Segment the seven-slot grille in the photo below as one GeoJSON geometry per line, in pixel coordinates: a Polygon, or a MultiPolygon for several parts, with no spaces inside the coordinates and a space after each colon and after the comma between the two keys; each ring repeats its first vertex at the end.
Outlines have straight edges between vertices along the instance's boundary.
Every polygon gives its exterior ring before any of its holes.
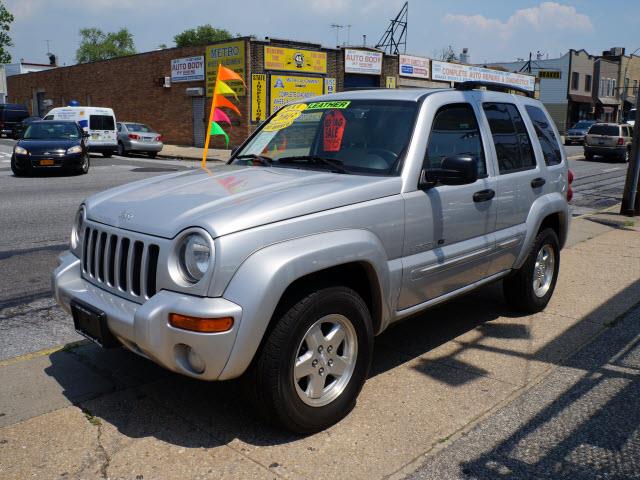
{"type": "Polygon", "coordinates": [[[159,246],[150,242],[124,235],[120,232],[114,233],[90,226],[85,228],[83,245],[82,262],[83,274],[90,280],[100,286],[116,293],[124,294],[136,301],[143,301],[153,296],[156,292],[156,278],[159,250],[159,246]]]}

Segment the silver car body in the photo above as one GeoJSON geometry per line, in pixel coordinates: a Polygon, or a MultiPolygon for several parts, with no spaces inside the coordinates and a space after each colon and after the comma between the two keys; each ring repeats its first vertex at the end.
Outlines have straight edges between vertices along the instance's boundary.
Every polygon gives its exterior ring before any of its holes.
{"type": "Polygon", "coordinates": [[[543,108],[538,101],[520,96],[484,91],[430,90],[384,90],[337,93],[319,100],[378,99],[418,101],[419,111],[400,176],[343,175],[321,171],[229,165],[196,171],[181,172],[124,185],[90,197],[85,202],[89,235],[82,250],[63,253],[52,280],[56,299],[68,311],[73,298],[106,312],[109,328],[126,347],[174,371],[204,380],[229,379],[242,375],[255,355],[278,303],[293,282],[315,272],[329,272],[356,264],[367,276],[375,334],[384,331],[391,323],[506,275],[523,263],[543,221],[555,220],[563,246],[569,225],[567,164],[563,149],[561,164],[547,167],[532,122],[523,114],[538,164],[534,169],[498,176],[495,148],[481,102],[509,102],[522,111],[527,104],[543,108]],[[470,185],[417,188],[433,116],[442,105],[470,102],[478,119],[489,174],[470,185]],[[214,265],[199,283],[189,286],[180,281],[175,270],[176,243],[193,229],[206,232],[215,251],[214,265]],[[128,288],[110,284],[108,271],[112,257],[123,249],[123,239],[138,246],[142,264],[137,293],[132,291],[131,260],[125,272],[128,288]],[[173,328],[167,321],[169,312],[205,317],[233,316],[234,327],[225,333],[203,334],[173,328]],[[185,344],[200,354],[206,366],[202,373],[194,371],[185,357],[185,344]],[[83,255],[104,263],[103,279],[84,268],[83,255]],[[489,187],[498,192],[492,200],[478,204],[472,200],[473,193],[489,187]],[[157,252],[157,273],[151,278],[147,275],[149,252],[157,252]],[[532,179],[545,179],[543,187],[532,189],[532,179]]]}
{"type": "Polygon", "coordinates": [[[163,143],[157,138],[161,135],[157,132],[145,132],[135,131],[131,129],[131,125],[142,125],[135,122],[118,122],[117,127],[118,135],[117,133],[118,142],[122,144],[125,152],[131,151],[136,152],[160,152],[163,148],[163,143]],[[131,134],[139,136],[136,140],[130,137],[131,134]]]}

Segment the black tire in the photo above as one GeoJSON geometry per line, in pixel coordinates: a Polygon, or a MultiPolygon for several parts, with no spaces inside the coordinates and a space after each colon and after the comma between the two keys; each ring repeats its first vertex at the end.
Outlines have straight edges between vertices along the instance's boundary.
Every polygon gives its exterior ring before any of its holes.
{"type": "Polygon", "coordinates": [[[149,157],[153,159],[157,157],[157,152],[148,152],[147,154],[149,157]]]}
{"type": "Polygon", "coordinates": [[[128,152],[125,149],[123,143],[119,142],[118,144],[117,151],[117,155],[124,157],[128,156],[128,152]]]}
{"type": "Polygon", "coordinates": [[[75,173],[79,175],[86,174],[88,173],[90,166],[90,157],[87,153],[81,164],[76,167],[75,173]]]}
{"type": "Polygon", "coordinates": [[[25,168],[20,168],[16,163],[15,158],[16,157],[12,156],[10,162],[11,172],[12,170],[13,175],[17,177],[21,177],[30,175],[30,169],[29,167],[25,168]]]}
{"type": "Polygon", "coordinates": [[[108,158],[112,157],[113,153],[112,151],[105,151],[103,152],[102,153],[103,157],[108,158]]]}
{"type": "Polygon", "coordinates": [[[264,342],[246,376],[247,385],[257,408],[265,418],[291,431],[302,434],[310,434],[327,428],[344,418],[355,406],[357,397],[367,377],[371,361],[373,348],[373,334],[371,318],[366,305],[358,294],[349,288],[336,286],[317,290],[305,296],[280,312],[280,316],[274,319],[275,323],[268,332],[264,342]],[[293,371],[295,360],[303,338],[311,326],[325,315],[340,314],[347,318],[355,331],[355,338],[357,342],[357,353],[353,372],[341,393],[334,399],[324,406],[311,406],[303,401],[296,390],[293,371]]]}
{"type": "Polygon", "coordinates": [[[589,153],[585,152],[584,154],[585,160],[592,161],[594,159],[594,155],[591,153],[589,153]]]}
{"type": "Polygon", "coordinates": [[[564,144],[565,146],[569,146],[572,145],[572,142],[567,140],[565,140],[564,144]]]}
{"type": "Polygon", "coordinates": [[[517,270],[503,280],[503,292],[508,305],[514,310],[526,313],[535,313],[544,309],[552,297],[556,285],[560,263],[560,259],[559,240],[554,230],[547,228],[538,233],[530,252],[527,257],[523,265],[517,270]],[[538,254],[545,245],[551,246],[554,258],[553,271],[553,277],[546,293],[539,297],[535,292],[533,284],[534,275],[536,271],[536,263],[538,254]]]}
{"type": "Polygon", "coordinates": [[[620,161],[624,163],[628,163],[630,159],[631,155],[631,150],[632,149],[628,148],[624,151],[626,152],[621,156],[620,161]]]}

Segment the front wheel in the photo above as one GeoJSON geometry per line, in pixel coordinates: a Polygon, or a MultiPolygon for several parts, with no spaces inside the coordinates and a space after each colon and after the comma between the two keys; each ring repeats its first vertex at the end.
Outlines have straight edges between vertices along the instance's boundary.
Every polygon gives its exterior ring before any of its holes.
{"type": "Polygon", "coordinates": [[[631,153],[630,148],[627,148],[621,157],[621,161],[624,163],[628,163],[630,159],[631,155],[631,153]]]}
{"type": "Polygon", "coordinates": [[[584,153],[585,160],[590,161],[592,161],[594,157],[595,156],[591,153],[587,152],[584,153]]]}
{"type": "Polygon", "coordinates": [[[554,230],[547,228],[538,233],[531,250],[523,265],[511,275],[503,280],[503,289],[506,301],[515,310],[527,313],[535,313],[544,309],[550,300],[556,285],[560,262],[559,245],[559,240],[554,230]]]}
{"type": "Polygon", "coordinates": [[[124,147],[123,143],[119,142],[117,148],[117,155],[123,157],[127,156],[128,154],[124,147]]]}
{"type": "Polygon", "coordinates": [[[14,175],[14,176],[19,177],[25,176],[30,174],[30,169],[27,165],[27,167],[19,167],[16,161],[15,156],[11,156],[10,164],[11,170],[14,175]]]}
{"type": "Polygon", "coordinates": [[[87,174],[89,170],[90,166],[90,159],[88,154],[86,154],[82,161],[80,165],[77,166],[76,171],[77,175],[87,174]]]}
{"type": "Polygon", "coordinates": [[[105,151],[102,153],[103,157],[108,158],[112,157],[113,153],[112,151],[105,151]]]}
{"type": "Polygon", "coordinates": [[[249,373],[248,378],[256,405],[267,418],[274,420],[282,426],[297,433],[308,434],[322,430],[338,422],[351,411],[368,374],[373,351],[373,334],[370,315],[366,305],[356,292],[346,287],[329,287],[311,293],[298,301],[277,318],[249,373]]]}

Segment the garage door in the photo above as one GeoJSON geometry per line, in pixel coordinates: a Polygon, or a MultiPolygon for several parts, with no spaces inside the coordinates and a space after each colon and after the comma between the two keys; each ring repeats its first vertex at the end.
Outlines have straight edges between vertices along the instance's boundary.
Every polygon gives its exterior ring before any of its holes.
{"type": "Polygon", "coordinates": [[[192,97],[192,112],[193,134],[193,145],[200,148],[204,147],[206,133],[205,126],[205,97],[192,97]]]}

